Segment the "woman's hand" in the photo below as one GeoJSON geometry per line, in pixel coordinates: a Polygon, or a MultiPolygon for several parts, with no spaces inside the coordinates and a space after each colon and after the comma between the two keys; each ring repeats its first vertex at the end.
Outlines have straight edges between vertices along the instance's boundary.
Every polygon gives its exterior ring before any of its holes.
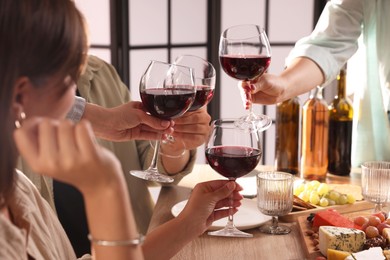
{"type": "Polygon", "coordinates": [[[205,107],[193,112],[187,112],[182,116],[174,120],[174,130],[172,136],[178,140],[168,147],[163,147],[165,153],[170,154],[174,154],[175,150],[179,150],[183,149],[183,143],[186,150],[190,150],[195,149],[201,145],[204,144],[207,139],[210,129],[209,125],[211,118],[207,111],[205,107]],[[171,153],[169,149],[173,150],[171,153]]]}
{"type": "Polygon", "coordinates": [[[15,130],[14,136],[17,147],[20,153],[35,172],[42,174],[73,185],[82,191],[89,192],[97,191],[101,188],[112,188],[117,182],[123,178],[120,163],[112,153],[98,145],[95,141],[92,129],[90,125],[87,121],[83,120],[76,124],[66,120],[59,121],[46,118],[31,118],[24,121],[22,127],[15,130]]]}
{"type": "Polygon", "coordinates": [[[132,101],[125,104],[112,108],[103,108],[103,107],[88,103],[86,106],[83,118],[89,120],[97,137],[111,141],[126,141],[135,139],[140,140],[155,140],[160,138],[161,133],[170,134],[173,130],[173,121],[162,120],[147,114],[144,110],[142,103],[137,101],[132,101]]]}
{"type": "Polygon", "coordinates": [[[237,207],[241,206],[241,201],[244,197],[238,192],[242,190],[242,187],[233,181],[223,180],[216,180],[214,181],[210,181],[197,184],[193,190],[190,198],[187,204],[178,218],[181,218],[183,222],[186,222],[189,228],[198,235],[200,235],[208,229],[211,224],[215,221],[228,216],[229,214],[229,208],[221,209],[230,206],[230,202],[233,207],[233,214],[237,212],[237,207]],[[232,198],[232,201],[229,199],[232,198]]]}

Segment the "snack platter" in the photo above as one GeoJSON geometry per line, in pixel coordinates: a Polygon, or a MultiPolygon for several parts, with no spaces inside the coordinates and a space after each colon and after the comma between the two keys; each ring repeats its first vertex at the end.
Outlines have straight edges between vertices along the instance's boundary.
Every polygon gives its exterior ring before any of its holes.
{"type": "MultiPolygon", "coordinates": [[[[316,257],[323,256],[319,251],[315,249],[315,246],[312,239],[307,233],[307,232],[312,230],[310,224],[307,220],[307,216],[308,217],[310,213],[304,216],[298,216],[297,221],[304,247],[305,253],[309,260],[312,259],[314,260],[316,257]]],[[[350,214],[344,214],[353,217],[352,215],[355,214],[361,214],[362,212],[363,211],[359,211],[359,213],[355,212],[350,214]]]]}

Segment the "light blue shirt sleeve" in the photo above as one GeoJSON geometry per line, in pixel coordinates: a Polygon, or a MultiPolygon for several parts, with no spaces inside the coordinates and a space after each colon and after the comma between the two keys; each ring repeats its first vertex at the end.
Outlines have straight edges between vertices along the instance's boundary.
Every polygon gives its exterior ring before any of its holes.
{"type": "Polygon", "coordinates": [[[66,116],[67,119],[69,119],[74,122],[79,122],[81,119],[83,115],[85,109],[86,103],[85,99],[81,97],[77,96],[75,96],[75,101],[73,106],[66,116]]]}
{"type": "Polygon", "coordinates": [[[363,12],[363,5],[362,0],[333,0],[327,3],[313,32],[308,36],[303,38],[297,42],[294,48],[290,53],[286,60],[287,67],[296,57],[305,57],[314,61],[321,69],[324,74],[325,78],[324,86],[330,83],[337,75],[346,62],[356,51],[358,47],[358,39],[362,32],[363,12]]]}

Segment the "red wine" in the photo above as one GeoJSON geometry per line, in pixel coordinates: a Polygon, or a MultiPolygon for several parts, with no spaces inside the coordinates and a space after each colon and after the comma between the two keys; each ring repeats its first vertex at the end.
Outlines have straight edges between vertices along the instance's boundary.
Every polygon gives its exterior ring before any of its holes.
{"type": "Polygon", "coordinates": [[[184,114],[189,108],[192,104],[194,100],[195,96],[195,92],[193,90],[184,88],[161,88],[157,89],[149,89],[143,90],[140,94],[142,102],[145,107],[150,114],[158,118],[168,120],[178,117],[184,114]]]}
{"type": "Polygon", "coordinates": [[[196,94],[195,99],[192,105],[188,111],[194,111],[200,108],[209,103],[209,102],[212,98],[214,93],[214,89],[213,89],[208,86],[199,86],[198,85],[196,94]]]}
{"type": "Polygon", "coordinates": [[[240,56],[230,55],[221,55],[220,58],[220,62],[222,67],[227,74],[232,77],[239,80],[252,80],[262,75],[266,71],[270,64],[271,59],[269,56],[253,55],[249,55],[244,57],[240,56]]]}
{"type": "Polygon", "coordinates": [[[211,167],[220,174],[225,177],[230,178],[238,178],[243,176],[249,173],[256,167],[259,162],[262,155],[262,151],[261,150],[248,147],[238,146],[215,146],[217,147],[207,148],[205,152],[207,160],[211,167]]]}

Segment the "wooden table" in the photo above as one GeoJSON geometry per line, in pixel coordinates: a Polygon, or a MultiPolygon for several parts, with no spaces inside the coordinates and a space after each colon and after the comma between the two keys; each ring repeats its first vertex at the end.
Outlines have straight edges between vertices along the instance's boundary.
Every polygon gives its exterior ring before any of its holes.
{"type": "MultiPolygon", "coordinates": [[[[297,223],[284,223],[292,228],[291,233],[286,235],[271,235],[260,233],[256,228],[245,231],[253,234],[254,238],[233,238],[215,237],[204,234],[187,245],[172,259],[195,260],[204,260],[208,259],[217,260],[221,259],[226,260],[232,259],[237,260],[246,260],[259,259],[264,260],[273,259],[290,260],[297,259],[301,260],[306,258],[301,235],[297,223]]],[[[151,221],[149,231],[173,218],[170,209],[177,203],[189,197],[192,188],[197,182],[220,178],[222,177],[212,171],[208,165],[197,165],[191,173],[179,183],[179,186],[166,187],[162,187],[161,191],[154,210],[154,214],[151,221]]],[[[350,178],[333,176],[329,176],[329,182],[340,183],[360,183],[359,176],[353,176],[350,178]]],[[[268,170],[273,167],[259,166],[256,170],[268,170]]]]}

